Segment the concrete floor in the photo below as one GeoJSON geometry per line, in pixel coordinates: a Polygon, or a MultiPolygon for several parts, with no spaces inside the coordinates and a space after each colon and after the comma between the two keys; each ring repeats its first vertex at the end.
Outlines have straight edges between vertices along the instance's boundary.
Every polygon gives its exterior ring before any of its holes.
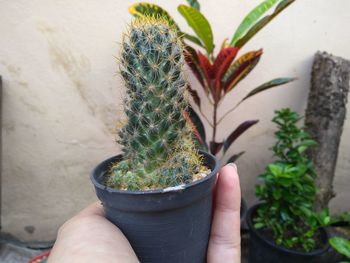
{"type": "Polygon", "coordinates": [[[8,243],[0,243],[0,262],[3,263],[26,263],[32,258],[41,253],[42,253],[42,250],[32,249],[27,248],[8,243]]]}
{"type": "MultiPolygon", "coordinates": [[[[0,243],[0,263],[26,263],[32,258],[38,255],[44,251],[45,250],[31,249],[20,246],[8,243],[0,243]]],[[[246,249],[242,249],[242,263],[248,263],[246,256],[247,255],[247,251],[246,249]]]]}
{"type": "MultiPolygon", "coordinates": [[[[29,259],[30,259],[38,255],[47,250],[52,246],[53,242],[44,242],[23,243],[19,241],[8,235],[0,234],[0,263],[27,263],[29,259]]],[[[249,234],[243,230],[242,233],[242,259],[241,263],[248,263],[248,250],[249,234]]],[[[335,253],[335,251],[329,251],[326,256],[327,260],[322,261],[327,263],[334,262],[339,262],[341,258],[339,254],[335,253]],[[331,258],[333,260],[328,260],[331,258]]]]}
{"type": "Polygon", "coordinates": [[[0,263],[26,263],[32,258],[51,248],[54,242],[34,242],[26,243],[19,240],[8,234],[4,233],[0,233],[0,263]]]}

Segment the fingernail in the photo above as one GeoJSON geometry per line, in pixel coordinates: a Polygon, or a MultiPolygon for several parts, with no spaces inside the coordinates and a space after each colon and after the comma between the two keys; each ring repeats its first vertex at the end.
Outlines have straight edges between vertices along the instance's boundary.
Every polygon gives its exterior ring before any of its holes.
{"type": "Polygon", "coordinates": [[[226,165],[233,167],[236,171],[237,173],[238,168],[237,170],[237,165],[234,163],[229,163],[226,165]]]}

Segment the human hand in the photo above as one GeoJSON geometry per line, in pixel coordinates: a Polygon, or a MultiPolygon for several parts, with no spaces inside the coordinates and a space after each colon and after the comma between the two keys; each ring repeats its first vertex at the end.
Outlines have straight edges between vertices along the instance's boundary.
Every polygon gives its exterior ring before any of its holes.
{"type": "MultiPolygon", "coordinates": [[[[65,223],[59,230],[56,242],[50,254],[48,263],[68,263],[72,262],[79,263],[99,263],[112,262],[111,259],[116,263],[134,263],[139,262],[129,243],[120,230],[105,218],[103,208],[99,201],[86,208],[77,215],[65,223]]],[[[214,208],[213,221],[209,243],[207,259],[208,263],[220,263],[225,262],[236,263],[240,263],[240,191],[239,180],[235,165],[227,165],[220,170],[215,190],[214,208]]]]}
{"type": "Polygon", "coordinates": [[[208,263],[223,263],[221,262],[237,263],[241,263],[241,248],[240,244],[241,240],[240,233],[240,208],[241,196],[239,178],[236,165],[231,163],[231,164],[225,166],[220,170],[215,190],[214,209],[213,219],[208,249],[207,260],[208,263]]]}
{"type": "Polygon", "coordinates": [[[108,262],[119,263],[137,263],[139,262],[131,246],[126,238],[118,228],[105,218],[103,208],[100,202],[96,202],[83,210],[78,214],[69,220],[61,226],[58,232],[57,239],[48,259],[48,263],[104,263],[108,262]]]}

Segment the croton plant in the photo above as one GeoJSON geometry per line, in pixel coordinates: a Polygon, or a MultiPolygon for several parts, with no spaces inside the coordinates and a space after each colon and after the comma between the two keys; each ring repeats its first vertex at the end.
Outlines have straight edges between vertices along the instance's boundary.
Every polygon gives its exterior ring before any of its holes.
{"type": "MultiPolygon", "coordinates": [[[[207,145],[206,132],[203,124],[197,113],[191,108],[188,120],[192,123],[193,129],[196,136],[201,147],[215,155],[221,152],[225,154],[228,149],[237,138],[251,127],[256,124],[259,120],[249,120],[245,121],[239,125],[222,141],[216,141],[216,135],[219,125],[227,115],[236,109],[242,102],[256,94],[271,88],[285,84],[293,80],[293,78],[278,78],[267,82],[252,90],[237,104],[231,109],[221,116],[218,116],[218,109],[225,96],[233,90],[237,85],[241,81],[256,67],[263,53],[262,49],[248,52],[238,56],[239,51],[245,44],[274,18],[296,0],[265,0],[252,10],[243,20],[235,32],[231,40],[225,39],[222,44],[218,52],[214,53],[214,47],[213,33],[210,24],[204,15],[200,11],[200,3],[196,0],[187,0],[188,5],[178,5],[178,11],[185,19],[196,35],[194,35],[183,32],[178,25],[165,9],[157,5],[144,2],[134,4],[129,7],[130,13],[136,17],[141,17],[149,15],[157,16],[165,18],[176,28],[183,41],[185,48],[185,58],[188,65],[204,90],[207,100],[212,106],[213,112],[211,121],[202,111],[201,106],[201,99],[195,89],[192,89],[188,84],[188,89],[199,112],[208,123],[212,130],[212,137],[207,145]],[[274,7],[276,8],[268,14],[265,14],[274,7]],[[195,47],[190,46],[187,42],[191,42],[195,47]]],[[[245,152],[239,152],[230,157],[228,161],[234,161],[245,152]]]]}

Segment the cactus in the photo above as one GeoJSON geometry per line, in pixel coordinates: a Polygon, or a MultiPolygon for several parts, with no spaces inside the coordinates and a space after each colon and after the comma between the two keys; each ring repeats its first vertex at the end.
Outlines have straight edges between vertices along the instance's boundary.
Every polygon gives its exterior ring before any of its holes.
{"type": "Polygon", "coordinates": [[[176,32],[164,18],[145,17],[134,20],[130,26],[129,32],[124,35],[121,47],[120,62],[120,72],[126,86],[126,97],[124,101],[124,111],[127,118],[126,124],[118,131],[118,142],[122,148],[124,160],[113,165],[110,172],[108,185],[113,188],[133,190],[145,190],[170,187],[188,183],[194,181],[193,177],[205,171],[201,157],[195,147],[190,126],[185,120],[185,116],[188,105],[186,94],[186,84],[183,71],[184,61],[182,44],[176,32]]]}

